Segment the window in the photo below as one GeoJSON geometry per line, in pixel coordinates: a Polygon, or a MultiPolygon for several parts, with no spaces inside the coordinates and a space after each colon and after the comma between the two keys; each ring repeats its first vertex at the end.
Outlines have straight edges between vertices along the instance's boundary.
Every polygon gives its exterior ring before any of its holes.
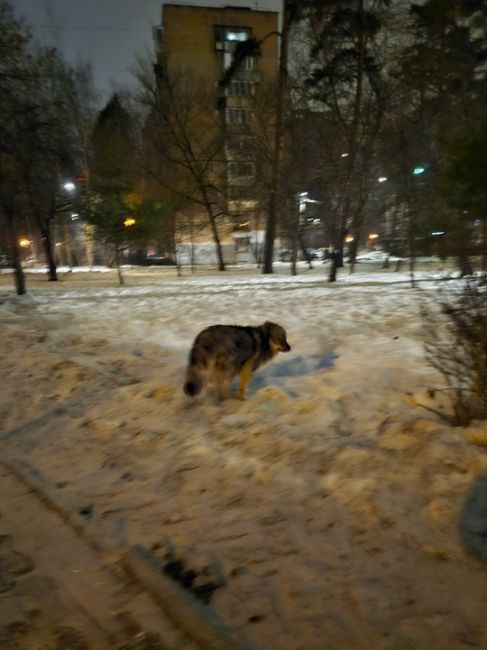
{"type": "Polygon", "coordinates": [[[253,117],[252,111],[248,109],[238,108],[227,108],[225,112],[226,118],[226,122],[229,124],[248,124],[252,121],[253,117]]]}
{"type": "Polygon", "coordinates": [[[236,177],[249,177],[254,176],[254,165],[252,162],[232,161],[228,163],[228,172],[229,176],[236,177]]]}
{"type": "Polygon", "coordinates": [[[249,36],[249,29],[226,29],[225,40],[232,41],[244,41],[248,40],[249,36]]]}
{"type": "MultiPolygon", "coordinates": [[[[243,237],[235,237],[235,252],[248,252],[250,249],[250,239],[247,235],[243,237]]],[[[244,225],[237,223],[236,226],[240,228],[245,228],[249,226],[244,221],[244,225]]]]}
{"type": "Polygon", "coordinates": [[[226,26],[220,26],[216,25],[215,28],[215,41],[218,42],[230,41],[231,42],[241,42],[247,40],[251,37],[251,29],[246,27],[226,26]]]}
{"type": "Polygon", "coordinates": [[[227,96],[253,96],[253,83],[249,81],[231,81],[228,86],[226,90],[227,96]]]}
{"type": "MultiPolygon", "coordinates": [[[[254,70],[254,57],[246,56],[240,64],[240,68],[243,70],[254,70]]],[[[230,51],[226,49],[223,54],[223,64],[225,70],[231,65],[233,59],[233,55],[234,47],[230,51]]]]}
{"type": "Polygon", "coordinates": [[[245,70],[253,70],[254,68],[254,57],[248,56],[246,56],[243,61],[242,64],[242,69],[245,70]]]}
{"type": "Polygon", "coordinates": [[[256,139],[253,135],[245,133],[239,133],[237,134],[230,134],[227,141],[227,153],[230,158],[248,158],[254,154],[256,149],[256,139]]]}
{"type": "MultiPolygon", "coordinates": [[[[251,38],[252,33],[250,28],[244,27],[215,26],[215,49],[219,52],[223,54],[223,68],[226,69],[231,65],[233,53],[238,44],[251,38]]],[[[253,57],[246,57],[242,64],[242,69],[247,70],[254,70],[254,62],[253,57]]]]}

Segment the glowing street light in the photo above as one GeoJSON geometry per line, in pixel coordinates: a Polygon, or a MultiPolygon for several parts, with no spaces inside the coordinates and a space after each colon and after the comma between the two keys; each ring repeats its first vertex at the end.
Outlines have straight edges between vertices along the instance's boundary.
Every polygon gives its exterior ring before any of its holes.
{"type": "Polygon", "coordinates": [[[379,238],[379,234],[375,233],[372,233],[368,235],[368,239],[371,240],[377,240],[379,238]]]}
{"type": "Polygon", "coordinates": [[[126,227],[130,227],[134,225],[135,225],[136,221],[135,218],[131,217],[127,217],[124,221],[124,226],[126,227]]]}
{"type": "Polygon", "coordinates": [[[415,168],[414,166],[413,173],[415,175],[420,175],[424,173],[425,171],[425,167],[421,166],[416,166],[415,168]]]}
{"type": "Polygon", "coordinates": [[[74,183],[72,181],[68,181],[63,184],[63,189],[67,191],[67,192],[71,192],[75,191],[76,187],[74,183]]]}
{"type": "Polygon", "coordinates": [[[382,176],[378,178],[378,182],[381,183],[385,182],[389,179],[387,177],[383,176],[382,176]]]}
{"type": "Polygon", "coordinates": [[[21,248],[25,248],[29,247],[31,243],[29,239],[25,238],[21,238],[19,241],[19,245],[21,248]]]}
{"type": "Polygon", "coordinates": [[[350,243],[354,241],[354,237],[350,235],[349,235],[345,237],[345,241],[346,243],[350,243]]]}

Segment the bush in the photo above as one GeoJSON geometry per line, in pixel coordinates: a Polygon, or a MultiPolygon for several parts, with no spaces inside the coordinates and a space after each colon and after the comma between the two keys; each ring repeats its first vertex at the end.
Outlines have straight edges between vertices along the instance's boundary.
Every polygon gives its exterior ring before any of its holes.
{"type": "Polygon", "coordinates": [[[480,281],[469,279],[458,289],[440,291],[438,299],[432,303],[422,305],[422,313],[425,335],[425,350],[428,363],[439,371],[447,383],[446,393],[453,413],[449,418],[452,424],[466,426],[473,420],[487,420],[487,291],[480,281]]]}

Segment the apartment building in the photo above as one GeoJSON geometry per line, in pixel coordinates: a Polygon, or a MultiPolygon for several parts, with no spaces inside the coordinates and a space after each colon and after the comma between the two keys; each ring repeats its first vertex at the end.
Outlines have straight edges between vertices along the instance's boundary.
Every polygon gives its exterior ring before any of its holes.
{"type": "Polygon", "coordinates": [[[169,73],[193,79],[210,90],[209,98],[224,134],[225,142],[224,152],[226,205],[225,210],[228,217],[222,233],[227,261],[251,261],[263,239],[263,226],[258,228],[256,216],[262,209],[254,192],[256,169],[252,155],[254,111],[257,97],[266,89],[271,94],[276,82],[278,69],[278,13],[242,7],[206,7],[166,3],[162,6],[162,26],[154,29],[158,75],[162,84],[169,73]],[[220,82],[231,65],[235,47],[250,39],[259,44],[258,52],[245,56],[224,87],[220,82]]]}

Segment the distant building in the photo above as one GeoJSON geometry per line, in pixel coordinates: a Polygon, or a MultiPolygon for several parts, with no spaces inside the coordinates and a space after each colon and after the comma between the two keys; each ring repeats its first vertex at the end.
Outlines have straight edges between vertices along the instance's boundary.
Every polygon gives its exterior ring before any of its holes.
{"type": "MultiPolygon", "coordinates": [[[[155,68],[162,87],[167,74],[175,74],[198,80],[211,90],[211,100],[225,139],[223,162],[225,181],[225,211],[228,218],[222,233],[226,261],[254,261],[263,243],[264,235],[262,221],[258,216],[267,206],[261,206],[255,191],[256,165],[252,153],[255,149],[253,132],[254,108],[258,95],[266,88],[275,89],[278,69],[278,13],[233,7],[216,8],[164,3],[162,10],[162,26],[154,29],[157,62],[155,68]],[[245,56],[241,64],[224,87],[219,83],[232,62],[232,55],[237,45],[254,38],[260,45],[258,55],[245,56]]],[[[209,233],[203,230],[198,237],[202,250],[212,250],[203,244],[210,242],[209,233]]]]}

